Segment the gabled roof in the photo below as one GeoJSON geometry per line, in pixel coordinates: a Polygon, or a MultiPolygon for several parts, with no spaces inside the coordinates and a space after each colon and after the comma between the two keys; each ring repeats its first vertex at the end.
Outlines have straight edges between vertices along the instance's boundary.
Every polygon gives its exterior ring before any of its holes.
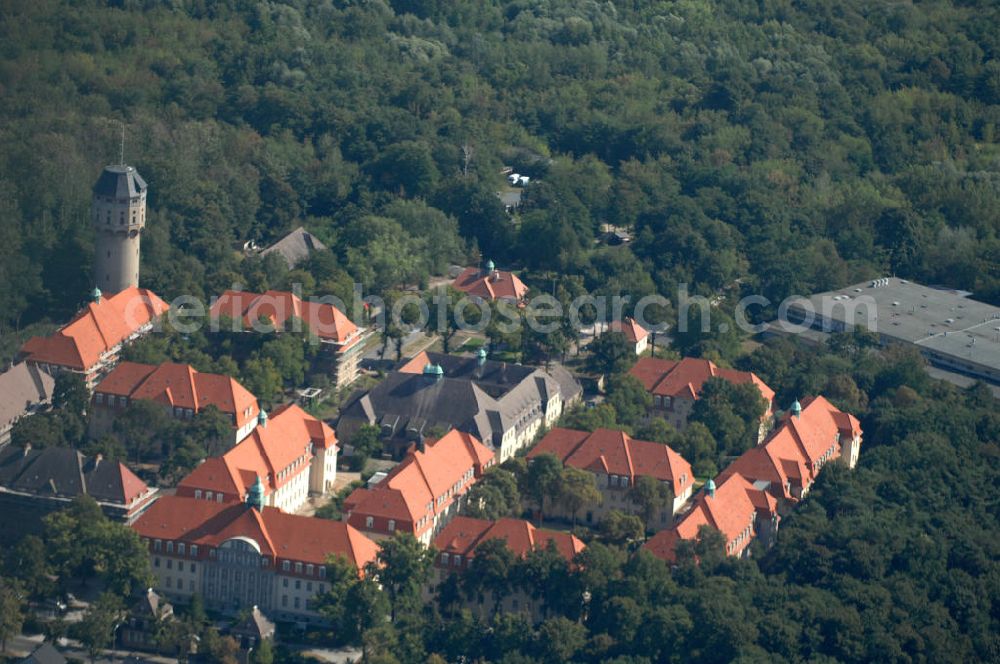
{"type": "Polygon", "coordinates": [[[614,331],[621,332],[629,343],[635,344],[648,336],[648,331],[637,323],[632,317],[627,317],[620,321],[613,321],[609,326],[609,331],[614,331]]]}
{"type": "Polygon", "coordinates": [[[416,432],[428,431],[435,427],[446,429],[456,428],[473,434],[489,446],[495,446],[494,434],[513,425],[527,412],[537,407],[544,409],[551,397],[558,393],[564,401],[574,398],[582,388],[562,367],[554,366],[549,372],[542,368],[488,360],[481,364],[473,357],[424,352],[404,363],[366,394],[358,395],[342,408],[339,427],[348,427],[344,432],[350,434],[350,427],[365,423],[391,427],[394,436],[411,428],[416,432]],[[423,368],[428,364],[442,366],[444,377],[423,376],[423,368]]]}
{"type": "Polygon", "coordinates": [[[810,484],[819,472],[819,459],[832,448],[838,456],[841,448],[837,435],[850,438],[861,433],[860,426],[856,418],[839,410],[823,397],[805,399],[800,416],[786,415],[763,443],[741,455],[719,475],[722,480],[734,474],[739,474],[751,480],[770,482],[770,494],[789,500],[795,499],[791,491],[784,489],[786,482],[795,488],[810,484]]]}
{"type": "Polygon", "coordinates": [[[52,447],[39,450],[9,445],[0,450],[0,486],[9,490],[41,496],[69,498],[87,494],[99,502],[127,506],[135,500],[149,492],[148,486],[120,462],[106,461],[99,455],[89,458],[71,448],[52,447]]]}
{"type": "Polygon", "coordinates": [[[468,267],[454,281],[452,285],[456,290],[479,297],[485,300],[508,299],[519,301],[526,297],[528,290],[526,286],[516,275],[508,271],[495,270],[491,273],[474,267],[468,267]]]}
{"type": "Polygon", "coordinates": [[[434,548],[440,551],[467,557],[474,555],[475,549],[484,542],[495,539],[505,539],[508,548],[517,556],[524,557],[532,550],[548,548],[549,542],[554,543],[559,553],[569,562],[585,548],[585,544],[574,535],[564,532],[537,528],[529,522],[519,519],[505,518],[493,521],[457,516],[449,522],[435,538],[433,544],[434,548]]]}
{"type": "MultiPolygon", "coordinates": [[[[727,543],[736,542],[745,529],[753,523],[754,515],[771,517],[776,514],[776,502],[765,495],[743,476],[735,474],[718,483],[713,497],[705,490],[698,494],[692,507],[673,528],[660,531],[642,547],[659,557],[672,563],[675,559],[675,547],[681,539],[696,540],[700,527],[707,525],[721,532],[727,543]]],[[[749,535],[730,554],[739,554],[749,545],[756,533],[752,526],[749,535]]]]}
{"type": "Polygon", "coordinates": [[[256,543],[262,555],[277,559],[285,559],[323,565],[329,554],[342,554],[359,569],[376,557],[377,545],[351,526],[343,522],[287,514],[276,508],[266,507],[260,513],[254,508],[241,503],[222,504],[180,496],[166,496],[155,503],[131,526],[140,536],[153,539],[180,541],[205,547],[215,547],[232,538],[247,538],[256,543]]]}
{"type": "Polygon", "coordinates": [[[171,615],[174,607],[151,588],[149,588],[134,602],[129,611],[132,616],[139,617],[146,617],[158,619],[171,615]]]}
{"type": "Polygon", "coordinates": [[[316,334],[319,338],[342,345],[342,350],[353,345],[361,338],[359,328],[342,312],[331,304],[303,300],[292,293],[272,290],[262,294],[226,290],[210,308],[210,317],[215,321],[222,316],[241,321],[247,326],[260,319],[268,319],[275,327],[280,328],[293,318],[300,318],[312,334],[316,334]]]}
{"type": "Polygon", "coordinates": [[[19,661],[22,664],[66,664],[68,660],[60,653],[56,649],[50,642],[44,642],[32,651],[31,655],[19,661]]]}
{"type": "Polygon", "coordinates": [[[103,355],[115,348],[168,309],[168,305],[150,290],[130,287],[113,295],[88,304],[72,321],[48,337],[32,337],[22,346],[21,351],[25,358],[34,362],[64,366],[81,371],[88,370],[100,361],[103,355]]]}
{"type": "Polygon", "coordinates": [[[314,236],[302,227],[298,227],[272,245],[261,252],[262,256],[274,253],[281,255],[285,260],[289,268],[293,268],[309,257],[311,253],[328,249],[327,247],[314,236]]]}
{"type": "MultiPolygon", "coordinates": [[[[324,449],[337,445],[334,430],[293,404],[284,406],[273,413],[264,425],[259,425],[244,439],[220,457],[209,459],[196,468],[178,484],[178,491],[183,495],[193,495],[194,490],[221,492],[229,496],[237,495],[241,501],[258,476],[264,484],[267,495],[293,478],[291,475],[279,481],[277,474],[298,458],[308,454],[309,445],[324,449]]],[[[302,466],[304,473],[308,466],[302,466]]]]}
{"type": "Polygon", "coordinates": [[[693,400],[697,398],[705,382],[712,377],[719,377],[735,384],[753,383],[757,386],[768,404],[772,402],[775,392],[753,373],[719,367],[710,360],[695,358],[684,358],[679,361],[647,357],[642,357],[632,368],[629,373],[640,381],[647,391],[655,395],[678,397],[693,400]]]}
{"type": "Polygon", "coordinates": [[[0,431],[5,429],[22,416],[32,407],[51,402],[55,379],[35,365],[21,362],[0,375],[0,431]]]}
{"type": "Polygon", "coordinates": [[[275,633],[275,625],[255,604],[243,621],[234,626],[231,630],[232,633],[240,635],[249,635],[254,637],[258,640],[272,638],[275,633]]]}
{"type": "MultiPolygon", "coordinates": [[[[678,539],[694,539],[700,525],[709,525],[721,531],[729,542],[740,534],[755,511],[760,515],[772,516],[777,513],[778,497],[788,501],[797,500],[790,488],[800,488],[814,481],[821,467],[820,460],[828,451],[833,453],[828,459],[836,458],[841,452],[841,440],[862,434],[857,418],[839,410],[823,397],[819,396],[804,400],[800,416],[786,415],[763,443],[749,450],[724,469],[716,479],[717,487],[713,498],[705,492],[699,493],[692,508],[674,528],[659,533],[647,543],[646,548],[661,558],[672,560],[678,539]]],[[[748,539],[733,553],[738,553],[750,543],[748,539]]]]}
{"type": "Polygon", "coordinates": [[[191,365],[168,363],[157,365],[122,362],[95,387],[95,392],[123,396],[136,400],[146,400],[157,401],[169,406],[190,409],[197,412],[208,406],[214,406],[223,412],[234,416],[237,429],[257,417],[259,410],[256,397],[233,378],[223,375],[197,372],[191,365]]]}
{"type": "Polygon", "coordinates": [[[453,429],[435,442],[427,445],[424,451],[414,450],[376,486],[370,489],[357,489],[345,500],[345,508],[354,515],[388,518],[415,524],[420,519],[443,509],[448,503],[438,504],[438,499],[446,497],[451,489],[460,482],[470,469],[478,477],[494,458],[494,453],[473,436],[453,429]]]}
{"type": "Polygon", "coordinates": [[[633,439],[624,432],[607,429],[598,429],[591,433],[555,427],[527,454],[529,459],[544,453],[554,454],[567,466],[605,474],[622,475],[634,479],[643,476],[648,476],[660,481],[669,482],[676,497],[693,485],[694,479],[690,464],[670,447],[664,444],[633,439]]]}

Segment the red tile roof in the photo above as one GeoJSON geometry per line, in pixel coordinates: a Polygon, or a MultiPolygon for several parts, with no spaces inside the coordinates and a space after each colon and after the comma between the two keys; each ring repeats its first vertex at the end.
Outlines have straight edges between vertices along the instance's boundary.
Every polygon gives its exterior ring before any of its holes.
{"type": "Polygon", "coordinates": [[[693,400],[697,398],[705,382],[712,377],[720,377],[736,384],[752,383],[756,385],[767,402],[769,407],[774,397],[774,391],[752,372],[745,372],[719,367],[710,360],[694,358],[684,358],[679,361],[647,357],[639,359],[629,372],[645,386],[646,390],[655,395],[678,397],[693,400]]]}
{"type": "Polygon", "coordinates": [[[745,453],[726,468],[719,476],[723,480],[736,473],[755,481],[765,481],[770,483],[769,491],[773,496],[792,501],[797,499],[789,489],[807,487],[817,478],[823,455],[830,451],[832,459],[839,457],[842,447],[837,437],[850,438],[861,434],[860,424],[856,418],[839,410],[823,397],[818,397],[805,400],[799,417],[786,415],[763,443],[745,453]]]}
{"type": "Polygon", "coordinates": [[[613,321],[609,326],[609,330],[620,332],[624,335],[627,341],[633,345],[644,339],[648,336],[648,331],[637,323],[632,317],[627,317],[622,321],[613,321]]]}
{"type": "Polygon", "coordinates": [[[290,320],[296,318],[301,319],[310,332],[322,339],[331,341],[341,345],[343,350],[350,347],[360,339],[359,329],[345,314],[331,304],[303,300],[292,293],[272,290],[262,294],[257,294],[238,291],[226,290],[210,308],[210,317],[217,321],[222,315],[234,320],[241,320],[245,326],[251,325],[251,321],[266,319],[280,329],[290,320]]]}
{"type": "MultiPolygon", "coordinates": [[[[693,506],[673,529],[659,533],[647,543],[646,548],[659,557],[672,561],[677,540],[695,538],[700,525],[709,525],[721,531],[729,542],[735,542],[755,511],[759,518],[776,515],[779,498],[790,503],[798,499],[793,490],[809,487],[816,478],[823,464],[840,456],[842,439],[861,435],[860,424],[856,418],[839,410],[823,397],[804,400],[800,416],[787,415],[764,442],[746,452],[724,469],[716,479],[717,486],[714,498],[700,492],[693,506]]],[[[748,546],[751,538],[744,538],[728,553],[736,556],[748,546]]]]}
{"type": "Polygon", "coordinates": [[[359,569],[376,558],[377,545],[348,524],[324,519],[287,514],[275,508],[265,507],[262,512],[243,504],[222,504],[180,496],[167,496],[157,501],[131,526],[141,537],[182,542],[202,547],[198,557],[208,557],[207,549],[234,538],[248,538],[257,543],[261,553],[274,561],[287,560],[323,565],[330,554],[343,554],[359,569]]]}
{"type": "Polygon", "coordinates": [[[547,548],[550,542],[554,542],[559,553],[569,562],[585,548],[585,544],[571,533],[537,528],[528,521],[509,518],[491,521],[461,516],[457,516],[449,522],[435,538],[433,543],[434,549],[467,558],[474,555],[475,549],[484,542],[495,539],[504,539],[509,549],[516,555],[523,557],[533,550],[547,548]]]}
{"type": "Polygon", "coordinates": [[[294,479],[300,473],[309,471],[309,463],[303,463],[298,470],[279,480],[278,473],[301,456],[311,459],[310,445],[325,449],[337,444],[336,437],[332,428],[308,414],[296,405],[287,405],[274,412],[265,425],[259,425],[243,440],[220,457],[206,460],[179,483],[177,489],[179,495],[192,496],[195,490],[222,492],[226,501],[242,501],[247,491],[259,475],[265,487],[265,495],[269,495],[280,487],[294,479]]]}
{"type": "Polygon", "coordinates": [[[190,409],[197,413],[202,409],[211,405],[223,412],[234,416],[237,429],[256,418],[259,412],[256,398],[237,381],[228,376],[197,372],[192,366],[172,363],[164,363],[158,366],[128,362],[122,362],[96,386],[95,392],[123,396],[137,400],[152,400],[174,407],[190,409]]]}
{"type": "Polygon", "coordinates": [[[48,337],[32,337],[21,347],[21,352],[30,361],[61,366],[82,371],[90,369],[100,361],[105,354],[114,349],[154,319],[168,310],[169,306],[152,291],[135,287],[130,287],[111,296],[89,304],[75,316],[73,320],[48,337]]]}
{"type": "Polygon", "coordinates": [[[525,284],[512,272],[496,270],[490,274],[473,266],[465,269],[453,282],[453,286],[456,290],[479,297],[485,300],[508,299],[519,301],[526,297],[528,290],[525,284]]]}
{"type": "Polygon", "coordinates": [[[664,444],[633,439],[624,432],[605,429],[598,429],[592,433],[561,428],[554,428],[527,454],[529,459],[544,453],[553,454],[562,460],[565,465],[598,473],[625,476],[633,480],[642,476],[649,476],[661,481],[670,482],[675,496],[680,495],[692,485],[694,480],[690,464],[670,447],[664,444]]]}
{"type": "Polygon", "coordinates": [[[347,498],[344,506],[349,515],[349,522],[360,528],[364,527],[366,517],[396,521],[398,530],[406,530],[418,536],[433,525],[433,516],[447,509],[456,496],[467,490],[494,460],[494,453],[471,434],[452,429],[436,442],[427,445],[424,451],[413,451],[381,482],[371,489],[358,489],[347,498]],[[473,471],[471,480],[463,480],[469,470],[473,471]],[[421,526],[416,525],[426,518],[421,526]]]}
{"type": "Polygon", "coordinates": [[[675,546],[681,539],[690,540],[696,539],[700,528],[707,525],[721,532],[726,541],[728,555],[739,555],[747,548],[756,535],[755,518],[769,518],[776,514],[776,502],[742,476],[735,474],[718,484],[713,497],[704,491],[698,494],[692,507],[673,528],[659,532],[645,544],[644,548],[658,557],[671,562],[675,560],[675,546]],[[728,548],[731,543],[734,548],[728,548]]]}

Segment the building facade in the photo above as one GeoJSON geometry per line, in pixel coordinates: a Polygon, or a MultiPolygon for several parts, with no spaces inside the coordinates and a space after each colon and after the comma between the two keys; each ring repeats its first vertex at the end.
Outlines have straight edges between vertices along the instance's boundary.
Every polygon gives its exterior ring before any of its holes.
{"type": "Polygon", "coordinates": [[[111,431],[115,419],[135,400],[145,400],[160,403],[176,419],[189,420],[211,405],[230,418],[234,431],[233,444],[240,443],[258,424],[259,407],[255,396],[230,376],[197,372],[192,366],[173,363],[157,365],[122,362],[96,385],[92,396],[89,427],[91,437],[96,438],[111,431]]]}
{"type": "Polygon", "coordinates": [[[346,315],[332,304],[302,299],[292,292],[270,291],[260,294],[226,290],[212,305],[209,312],[212,323],[218,326],[224,317],[233,324],[236,330],[250,330],[261,329],[262,322],[274,330],[308,334],[322,345],[324,358],[337,387],[344,387],[356,380],[364,340],[367,332],[353,323],[346,315]]]}
{"type": "Polygon", "coordinates": [[[71,448],[52,447],[39,450],[8,445],[0,450],[0,531],[13,542],[22,534],[38,534],[41,530],[43,517],[51,512],[66,508],[79,496],[85,495],[94,499],[108,518],[128,524],[134,522],[156,499],[159,490],[148,486],[120,462],[105,461],[100,454],[90,458],[71,448]]]}
{"type": "Polygon", "coordinates": [[[766,409],[762,419],[757,443],[763,439],[770,427],[773,405],[774,391],[752,372],[746,372],[720,367],[710,360],[695,358],[684,358],[680,360],[672,360],[643,357],[628,372],[640,381],[653,398],[653,404],[650,413],[651,417],[661,417],[680,432],[686,428],[691,412],[705,382],[714,377],[723,379],[737,385],[751,383],[757,386],[766,403],[766,409]]]}
{"type": "Polygon", "coordinates": [[[495,461],[495,454],[470,434],[452,430],[436,441],[413,451],[377,485],[371,488],[357,488],[344,503],[344,521],[374,538],[390,537],[399,532],[411,533],[426,546],[430,546],[433,538],[461,509],[466,492],[495,461]]]}
{"type": "Polygon", "coordinates": [[[630,347],[635,355],[640,356],[649,348],[649,332],[635,321],[634,319],[627,317],[620,321],[615,321],[610,324],[608,328],[609,331],[622,333],[630,347]]]}
{"type": "Polygon", "coordinates": [[[19,358],[51,374],[66,371],[81,375],[90,389],[118,363],[121,350],[125,345],[152,331],[156,322],[170,307],[151,290],[130,287],[106,298],[99,289],[95,289],[91,302],[67,324],[48,337],[31,337],[20,349],[19,358]]]}
{"type": "Polygon", "coordinates": [[[288,512],[296,512],[304,506],[310,495],[323,495],[331,490],[336,478],[337,438],[332,428],[308,414],[296,405],[285,405],[270,416],[263,410],[258,417],[258,424],[247,437],[220,457],[211,457],[196,468],[178,484],[177,495],[222,504],[243,503],[258,479],[263,483],[264,504],[288,512]]]}
{"type": "MultiPolygon", "coordinates": [[[[432,598],[451,575],[467,573],[474,560],[477,548],[488,541],[501,539],[515,556],[523,558],[533,551],[544,550],[552,545],[568,566],[585,547],[584,543],[571,533],[538,528],[528,521],[509,518],[492,521],[460,516],[454,519],[434,538],[433,545],[437,553],[430,583],[425,590],[425,597],[432,598]]],[[[536,623],[545,618],[545,598],[537,598],[533,589],[515,587],[501,600],[499,608],[503,613],[520,613],[536,623]]],[[[489,618],[496,605],[496,600],[489,591],[465,600],[465,607],[480,618],[489,618]]]]}
{"type": "Polygon", "coordinates": [[[775,541],[781,518],[786,515],[805,497],[825,465],[835,461],[853,469],[858,461],[863,434],[857,419],[833,406],[823,396],[805,400],[805,405],[795,402],[776,428],[762,444],[744,453],[713,480],[709,480],[695,499],[691,509],[684,514],[674,528],[662,531],[646,543],[645,548],[660,558],[672,562],[676,560],[677,546],[683,540],[697,540],[701,527],[708,526],[723,533],[726,555],[741,557],[749,556],[751,542],[758,540],[767,548],[775,541]]]}
{"type": "Polygon", "coordinates": [[[132,526],[148,548],[157,591],[175,601],[187,603],[194,594],[200,594],[208,606],[231,614],[255,605],[274,618],[302,622],[317,622],[321,619],[315,605],[316,596],[328,591],[325,563],[329,555],[342,555],[360,571],[375,558],[377,547],[373,542],[348,524],[317,518],[292,515],[264,505],[258,488],[248,496],[249,503],[219,503],[179,496],[165,497],[158,501],[132,526]]]}
{"type": "Polygon", "coordinates": [[[474,357],[423,352],[406,362],[368,393],[356,395],[344,405],[338,423],[338,430],[346,441],[364,424],[375,425],[380,428],[385,450],[400,459],[415,443],[420,436],[455,429],[471,434],[493,450],[501,463],[529,445],[543,427],[552,427],[565,409],[580,399],[582,387],[562,366],[554,365],[548,369],[509,364],[487,359],[484,349],[474,357]]]}
{"type": "MultiPolygon", "coordinates": [[[[596,524],[610,509],[642,516],[642,506],[635,500],[632,490],[640,477],[649,477],[664,484],[669,490],[669,502],[653,514],[646,524],[648,529],[657,530],[671,526],[674,515],[693,494],[694,476],[690,464],[680,455],[667,445],[633,439],[625,432],[599,428],[592,433],[555,427],[528,454],[529,461],[542,454],[552,454],[567,466],[593,473],[602,496],[602,502],[585,506],[582,511],[584,523],[596,524]]],[[[568,519],[576,517],[557,503],[546,508],[547,515],[568,519]]]]}

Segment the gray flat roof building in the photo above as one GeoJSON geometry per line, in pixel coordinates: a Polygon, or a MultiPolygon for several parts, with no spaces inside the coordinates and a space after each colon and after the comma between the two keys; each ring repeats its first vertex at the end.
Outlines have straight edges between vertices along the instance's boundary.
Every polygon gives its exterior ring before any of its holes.
{"type": "MultiPolygon", "coordinates": [[[[877,333],[882,343],[894,342],[910,344],[917,347],[931,363],[942,368],[1000,384],[1000,307],[973,300],[967,292],[920,285],[907,280],[892,277],[868,281],[824,293],[790,304],[787,319],[826,332],[840,332],[859,325],[877,333]]],[[[771,324],[771,329],[777,331],[782,322],[771,324]]]]}

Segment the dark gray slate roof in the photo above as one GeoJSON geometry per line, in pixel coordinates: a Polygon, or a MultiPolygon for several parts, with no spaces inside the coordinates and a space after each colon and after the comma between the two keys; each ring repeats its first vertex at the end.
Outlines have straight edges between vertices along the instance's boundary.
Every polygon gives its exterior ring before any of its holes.
{"type": "Polygon", "coordinates": [[[230,630],[232,634],[242,636],[251,636],[258,640],[264,639],[273,638],[275,633],[275,626],[273,622],[264,615],[257,606],[253,606],[249,614],[246,619],[236,625],[230,630]]]}
{"type": "Polygon", "coordinates": [[[134,167],[123,165],[113,165],[105,167],[93,189],[94,195],[119,199],[126,199],[138,196],[147,189],[147,184],[134,167]]]}
{"type": "Polygon", "coordinates": [[[8,445],[0,451],[0,486],[15,491],[43,496],[71,498],[85,493],[100,502],[126,504],[121,465],[117,462],[100,461],[96,458],[90,459],[74,449],[57,447],[35,450],[8,445]]]}
{"type": "Polygon", "coordinates": [[[341,422],[353,421],[348,426],[352,433],[362,423],[372,423],[391,430],[393,436],[406,435],[407,430],[413,429],[412,437],[435,428],[448,429],[455,428],[472,433],[481,439],[492,436],[490,430],[481,430],[474,418],[479,413],[499,409],[499,403],[468,380],[444,378],[438,380],[419,374],[391,372],[384,381],[346,406],[341,416],[341,422]]]}
{"type": "Polygon", "coordinates": [[[133,605],[130,610],[130,614],[135,617],[158,619],[169,616],[173,614],[173,608],[171,604],[163,599],[160,595],[150,588],[144,593],[139,598],[133,605]]]}
{"type": "Polygon", "coordinates": [[[45,642],[37,648],[27,657],[21,660],[21,664],[66,664],[67,659],[54,648],[51,643],[45,642]]]}
{"type": "Polygon", "coordinates": [[[23,415],[33,406],[50,402],[54,385],[54,379],[35,365],[21,362],[0,375],[0,431],[23,415]]]}
{"type": "Polygon", "coordinates": [[[267,255],[271,253],[278,253],[284,258],[290,269],[309,257],[312,252],[324,250],[328,248],[314,236],[303,228],[299,227],[271,246],[262,251],[260,255],[267,255]]]}
{"type": "Polygon", "coordinates": [[[489,447],[498,448],[502,432],[525,426],[530,419],[544,410],[551,396],[558,392],[565,402],[581,392],[580,386],[565,369],[559,368],[559,377],[547,373],[544,369],[492,361],[479,365],[477,358],[427,353],[430,362],[441,366],[444,371],[442,378],[398,371],[392,372],[369,392],[355,396],[344,408],[337,426],[338,435],[348,440],[361,424],[375,424],[383,428],[383,436],[412,438],[436,428],[446,430],[453,428],[473,434],[489,447]]]}

